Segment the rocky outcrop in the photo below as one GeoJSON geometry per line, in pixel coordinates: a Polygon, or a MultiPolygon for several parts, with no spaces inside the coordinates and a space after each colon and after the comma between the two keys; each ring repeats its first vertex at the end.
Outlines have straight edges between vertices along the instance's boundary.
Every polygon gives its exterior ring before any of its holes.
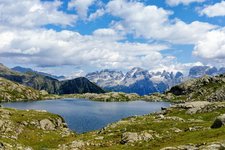
{"type": "Polygon", "coordinates": [[[40,121],[40,128],[44,130],[55,130],[56,128],[55,124],[51,121],[48,119],[44,119],[40,121]]]}
{"type": "Polygon", "coordinates": [[[60,116],[51,114],[43,111],[25,110],[26,111],[12,109],[0,108],[0,149],[3,147],[3,150],[6,149],[19,149],[23,150],[27,149],[31,150],[32,149],[28,145],[24,146],[24,142],[20,143],[21,138],[26,141],[25,139],[30,140],[29,138],[33,138],[32,140],[36,139],[36,140],[40,139],[44,140],[44,138],[53,136],[55,138],[54,136],[59,137],[61,138],[66,137],[73,135],[73,134],[67,127],[67,126],[64,121],[60,116]],[[1,138],[3,138],[6,140],[2,140],[1,138]]]}
{"type": "Polygon", "coordinates": [[[0,102],[3,101],[12,101],[29,100],[36,100],[41,99],[44,95],[40,92],[31,88],[14,82],[4,79],[0,77],[0,102]]]}
{"type": "Polygon", "coordinates": [[[219,142],[205,143],[199,145],[197,144],[192,144],[182,145],[174,147],[166,147],[159,150],[224,150],[225,148],[225,141],[221,141],[223,142],[219,142]]]}
{"type": "Polygon", "coordinates": [[[177,100],[190,101],[212,101],[210,102],[217,101],[224,101],[225,99],[225,75],[220,75],[218,76],[205,76],[201,78],[196,79],[192,79],[185,82],[179,85],[173,87],[165,94],[171,94],[175,95],[175,98],[173,98],[177,100]]]}
{"type": "Polygon", "coordinates": [[[127,143],[131,143],[135,142],[139,140],[138,134],[137,133],[125,132],[127,133],[123,133],[121,139],[121,143],[123,144],[127,143]]]}
{"type": "Polygon", "coordinates": [[[187,114],[191,114],[202,113],[211,112],[215,110],[219,110],[225,108],[225,103],[214,102],[202,101],[196,101],[192,102],[187,102],[173,105],[172,107],[178,108],[185,109],[187,114]]]}
{"type": "Polygon", "coordinates": [[[180,108],[187,109],[186,113],[189,114],[196,114],[198,112],[202,112],[203,108],[207,107],[206,106],[211,104],[210,102],[204,101],[196,101],[194,102],[187,102],[180,104],[175,105],[174,107],[178,107],[180,108]]]}
{"type": "Polygon", "coordinates": [[[122,134],[121,139],[121,144],[132,143],[139,141],[147,141],[152,140],[154,139],[153,135],[147,132],[138,133],[132,132],[126,132],[122,134]]]}
{"type": "Polygon", "coordinates": [[[82,98],[98,101],[112,102],[113,101],[129,101],[142,99],[143,97],[140,96],[136,94],[129,94],[118,92],[110,92],[108,93],[101,94],[89,93],[72,95],[69,96],[73,97],[82,98]]]}

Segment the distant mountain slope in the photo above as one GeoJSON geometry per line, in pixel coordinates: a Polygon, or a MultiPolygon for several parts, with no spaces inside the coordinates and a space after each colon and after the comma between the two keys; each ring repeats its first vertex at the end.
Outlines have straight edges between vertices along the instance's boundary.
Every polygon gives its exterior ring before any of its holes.
{"type": "Polygon", "coordinates": [[[175,75],[171,72],[165,72],[167,71],[161,72],[153,73],[138,67],[135,67],[129,71],[125,74],[124,74],[120,71],[104,70],[90,73],[86,75],[86,78],[107,90],[112,91],[119,92],[132,93],[136,93],[140,95],[145,95],[150,94],[156,92],[163,92],[172,86],[180,83],[183,78],[183,74],[181,72],[177,72],[175,75]]]}
{"type": "Polygon", "coordinates": [[[198,100],[217,101],[224,101],[225,99],[225,74],[221,75],[215,76],[205,76],[200,78],[194,79],[189,80],[179,85],[172,87],[166,94],[171,93],[177,96],[178,99],[183,99],[188,101],[191,100],[191,101],[198,100]]]}
{"type": "Polygon", "coordinates": [[[201,77],[205,75],[208,75],[213,76],[225,73],[225,68],[223,68],[217,69],[216,67],[204,66],[195,66],[191,68],[190,68],[188,77],[189,76],[191,78],[197,78],[201,77]]]}
{"type": "Polygon", "coordinates": [[[33,88],[22,85],[8,80],[0,77],[0,102],[3,101],[8,101],[15,100],[13,101],[28,100],[36,100],[41,99],[42,95],[41,96],[41,92],[38,91],[33,89],[33,88]]]}
{"type": "Polygon", "coordinates": [[[225,73],[225,68],[223,68],[217,69],[216,67],[204,66],[195,66],[191,68],[190,67],[189,74],[185,76],[183,73],[179,72],[168,72],[164,70],[165,71],[159,72],[151,72],[147,70],[137,67],[132,68],[131,70],[124,74],[120,71],[115,71],[107,69],[100,71],[89,73],[86,76],[86,78],[100,86],[109,91],[121,92],[130,93],[136,93],[140,95],[144,95],[151,94],[157,92],[162,93],[169,89],[170,88],[183,82],[189,79],[195,78],[199,78],[205,75],[208,75],[213,76],[225,73]]]}
{"type": "Polygon", "coordinates": [[[60,89],[60,93],[66,94],[77,93],[104,93],[104,90],[99,87],[93,83],[91,82],[87,79],[83,77],[81,77],[71,80],[62,81],[61,84],[62,82],[60,89]],[[74,88],[71,88],[72,87],[74,88]]]}
{"type": "Polygon", "coordinates": [[[30,68],[26,68],[18,66],[11,68],[11,70],[16,71],[22,73],[26,73],[31,72],[41,75],[46,76],[59,80],[63,80],[67,77],[63,76],[57,76],[42,72],[40,72],[33,70],[30,68]]]}
{"type": "Polygon", "coordinates": [[[96,85],[92,83],[88,80],[84,78],[69,80],[63,81],[59,81],[56,79],[46,76],[41,75],[34,72],[21,73],[14,71],[13,71],[10,69],[1,64],[0,65],[0,77],[6,78],[7,79],[24,85],[29,86],[37,90],[46,90],[48,93],[53,94],[66,94],[83,93],[87,93],[85,92],[92,93],[102,93],[105,91],[101,89],[101,88],[96,85]],[[63,93],[66,91],[70,91],[71,93],[65,92],[67,93],[63,93]],[[76,82],[79,81],[81,82],[76,82]]]}

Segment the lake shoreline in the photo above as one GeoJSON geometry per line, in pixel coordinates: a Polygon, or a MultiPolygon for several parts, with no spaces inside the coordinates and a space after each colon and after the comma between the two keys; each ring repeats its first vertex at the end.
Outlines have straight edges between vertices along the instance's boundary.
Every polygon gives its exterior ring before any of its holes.
{"type": "Polygon", "coordinates": [[[140,101],[112,102],[107,102],[95,101],[84,99],[79,99],[65,98],[67,99],[51,100],[28,101],[18,102],[11,102],[1,103],[4,107],[9,108],[7,107],[23,110],[45,110],[52,113],[57,114],[63,117],[68,123],[72,130],[79,133],[84,132],[80,129],[85,123],[79,118],[85,118],[89,124],[88,126],[93,126],[91,130],[85,130],[85,132],[105,127],[107,124],[112,123],[131,116],[139,116],[155,112],[161,110],[161,108],[169,107],[171,103],[165,102],[150,102],[139,100],[140,101]],[[70,120],[71,117],[75,120],[79,120],[78,121],[80,125],[75,125],[76,129],[73,124],[77,124],[76,122],[70,120]],[[67,112],[64,115],[64,109],[67,112]],[[103,120],[108,120],[107,123],[103,120]],[[74,116],[72,114],[78,114],[74,116]],[[79,117],[79,113],[82,117],[79,117]],[[99,124],[99,127],[95,126],[99,124]],[[90,114],[91,116],[87,115],[90,114]]]}
{"type": "Polygon", "coordinates": [[[204,149],[213,142],[222,143],[221,139],[224,139],[224,128],[220,127],[217,129],[211,129],[210,127],[219,113],[225,113],[225,102],[210,102],[201,101],[197,102],[189,102],[181,104],[177,104],[156,112],[139,116],[131,116],[109,124],[101,129],[79,134],[69,131],[68,130],[62,121],[58,120],[60,116],[47,112],[31,110],[21,110],[6,108],[0,108],[1,116],[5,119],[6,123],[11,123],[7,127],[16,132],[16,127],[22,131],[20,136],[15,135],[18,140],[14,140],[11,137],[11,133],[6,132],[1,132],[7,140],[0,137],[0,142],[7,148],[7,144],[12,146],[17,143],[16,147],[21,146],[24,148],[30,147],[36,149],[46,148],[63,149],[63,147],[69,149],[74,148],[74,146],[85,149],[97,149],[103,147],[109,149],[137,149],[141,146],[144,150],[150,147],[154,149],[159,149],[167,147],[187,146],[186,143],[192,143],[191,146],[196,148],[202,142],[207,140],[204,145],[200,145],[202,149],[204,149]],[[38,133],[40,137],[26,139],[38,133]],[[53,141],[47,144],[46,143],[48,140],[53,141]],[[47,137],[51,138],[46,141],[47,137]],[[206,136],[198,136],[203,134],[206,136]],[[42,141],[38,141],[41,139],[45,139],[42,141]],[[208,135],[205,133],[211,133],[208,135]]]}

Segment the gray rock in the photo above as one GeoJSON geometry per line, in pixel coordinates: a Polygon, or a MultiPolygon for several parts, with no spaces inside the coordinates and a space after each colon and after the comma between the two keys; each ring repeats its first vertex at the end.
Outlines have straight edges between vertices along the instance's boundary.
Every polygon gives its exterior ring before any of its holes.
{"type": "Polygon", "coordinates": [[[205,150],[224,150],[225,149],[225,145],[224,145],[221,143],[212,143],[203,148],[205,150]]]}
{"type": "Polygon", "coordinates": [[[161,120],[166,120],[179,121],[184,122],[186,121],[182,118],[175,116],[169,116],[167,117],[161,118],[161,120]]]}
{"type": "Polygon", "coordinates": [[[149,141],[150,140],[154,139],[152,135],[146,132],[144,132],[139,135],[139,140],[149,141]]]}
{"type": "Polygon", "coordinates": [[[0,143],[0,150],[3,149],[4,149],[4,145],[1,141],[0,143]]]}
{"type": "Polygon", "coordinates": [[[181,146],[173,147],[166,147],[159,150],[199,150],[199,148],[193,145],[179,145],[181,146]]]}
{"type": "Polygon", "coordinates": [[[121,144],[130,143],[136,142],[139,141],[146,141],[153,140],[154,138],[152,134],[152,133],[156,133],[155,132],[150,130],[147,132],[148,131],[144,131],[140,133],[130,132],[126,132],[122,134],[121,140],[121,144]]]}
{"type": "Polygon", "coordinates": [[[174,127],[175,128],[171,128],[172,131],[176,133],[182,132],[183,131],[178,128],[174,127]]]}
{"type": "Polygon", "coordinates": [[[44,119],[40,121],[40,125],[41,129],[46,130],[55,130],[56,126],[48,119],[44,119]]]}
{"type": "Polygon", "coordinates": [[[73,141],[70,146],[72,149],[79,149],[85,146],[85,143],[82,141],[73,141]]]}
{"type": "Polygon", "coordinates": [[[98,136],[100,137],[96,137],[95,140],[103,140],[105,138],[102,136],[98,136]]]}
{"type": "Polygon", "coordinates": [[[126,132],[122,134],[122,137],[121,144],[130,143],[131,143],[135,142],[139,140],[138,134],[136,133],[128,132],[126,132]]]}
{"type": "Polygon", "coordinates": [[[179,104],[172,106],[175,107],[180,108],[187,109],[187,112],[185,113],[190,114],[195,114],[203,111],[205,107],[209,106],[211,103],[212,105],[212,103],[205,101],[197,101],[193,102],[187,102],[179,104]]]}
{"type": "Polygon", "coordinates": [[[216,118],[214,122],[211,127],[212,128],[218,128],[222,127],[225,123],[225,114],[222,115],[216,118]]]}

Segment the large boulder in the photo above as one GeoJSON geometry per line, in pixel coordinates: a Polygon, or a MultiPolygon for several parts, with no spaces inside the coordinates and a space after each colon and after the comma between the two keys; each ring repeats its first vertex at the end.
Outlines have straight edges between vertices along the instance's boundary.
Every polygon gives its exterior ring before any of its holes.
{"type": "Polygon", "coordinates": [[[46,130],[55,130],[56,127],[53,122],[48,119],[44,119],[40,121],[40,125],[41,129],[46,130]]]}
{"type": "MultiPolygon", "coordinates": [[[[149,133],[145,131],[144,131],[140,133],[132,132],[126,132],[122,134],[121,140],[121,144],[131,143],[139,141],[148,141],[154,139],[152,134],[149,133]]],[[[153,131],[149,131],[152,132],[153,134],[153,131]]]]}
{"type": "Polygon", "coordinates": [[[222,115],[216,118],[214,122],[211,127],[212,128],[218,128],[222,127],[225,123],[225,114],[222,115]]]}
{"type": "Polygon", "coordinates": [[[138,135],[137,133],[127,132],[123,133],[122,136],[121,143],[123,144],[127,143],[131,143],[135,142],[139,140],[138,135]]]}

